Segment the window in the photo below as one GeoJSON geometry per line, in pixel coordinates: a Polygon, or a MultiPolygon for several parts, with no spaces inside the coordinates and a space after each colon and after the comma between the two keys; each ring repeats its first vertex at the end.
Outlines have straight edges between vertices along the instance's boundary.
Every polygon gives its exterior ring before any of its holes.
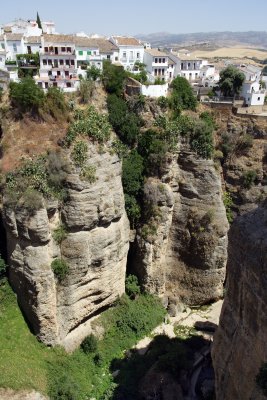
{"type": "Polygon", "coordinates": [[[65,73],[65,77],[69,77],[69,71],[66,71],[65,73]]]}
{"type": "Polygon", "coordinates": [[[70,60],[66,60],[66,65],[69,66],[70,64],[70,60]]]}
{"type": "Polygon", "coordinates": [[[165,70],[163,68],[162,70],[162,75],[166,74],[165,73],[165,70]]]}
{"type": "Polygon", "coordinates": [[[77,53],[82,56],[83,54],[83,50],[82,52],[81,50],[77,53]]]}
{"type": "Polygon", "coordinates": [[[43,65],[47,65],[47,60],[45,58],[43,61],[43,65]]]}
{"type": "Polygon", "coordinates": [[[64,60],[62,59],[60,59],[59,62],[60,65],[64,65],[64,60]]]}
{"type": "Polygon", "coordinates": [[[64,52],[66,52],[66,48],[65,47],[61,47],[61,51],[64,52]]]}
{"type": "Polygon", "coordinates": [[[161,57],[160,59],[159,57],[159,63],[163,62],[162,61],[161,57]]]}
{"type": "Polygon", "coordinates": [[[4,49],[5,49],[5,47],[4,43],[1,43],[1,48],[4,49]]]}
{"type": "Polygon", "coordinates": [[[48,82],[45,82],[45,87],[47,90],[48,86],[48,82]]]}
{"type": "Polygon", "coordinates": [[[141,53],[137,52],[137,59],[140,59],[140,54],[141,53]]]}
{"type": "Polygon", "coordinates": [[[91,51],[87,51],[87,55],[91,55],[91,51]]]}
{"type": "Polygon", "coordinates": [[[48,65],[52,65],[52,60],[50,58],[48,61],[48,65]]]}
{"type": "Polygon", "coordinates": [[[260,101],[260,97],[258,97],[258,101],[260,101]]]}
{"type": "Polygon", "coordinates": [[[45,53],[48,53],[49,51],[48,47],[45,47],[44,49],[45,53]]]}
{"type": "Polygon", "coordinates": [[[123,52],[123,58],[127,59],[126,58],[127,56],[126,52],[123,52]]]}
{"type": "Polygon", "coordinates": [[[95,55],[97,55],[97,52],[95,51],[92,53],[95,55]]]}
{"type": "Polygon", "coordinates": [[[157,76],[157,71],[159,70],[155,69],[154,72],[154,76],[157,76]]]}
{"type": "Polygon", "coordinates": [[[191,65],[191,63],[188,63],[188,69],[191,65]]]}
{"type": "Polygon", "coordinates": [[[53,86],[56,87],[57,87],[57,82],[53,82],[53,86]]]}
{"type": "Polygon", "coordinates": [[[16,43],[13,43],[13,51],[16,52],[17,52],[17,47],[16,43]]]}
{"type": "Polygon", "coordinates": [[[74,66],[75,64],[74,60],[71,60],[71,65],[74,66]]]}
{"type": "Polygon", "coordinates": [[[162,62],[165,63],[165,58],[163,58],[162,62]]]}
{"type": "Polygon", "coordinates": [[[181,68],[183,71],[184,67],[184,64],[182,62],[181,64],[181,68]]]}
{"type": "Polygon", "coordinates": [[[67,47],[67,52],[70,53],[71,53],[71,47],[67,47]]]}
{"type": "MultiPolygon", "coordinates": [[[[118,57],[116,55],[115,60],[116,61],[118,61],[118,57]]],[[[110,59],[110,56],[108,56],[109,58],[107,59],[110,59]]]]}
{"type": "Polygon", "coordinates": [[[71,82],[67,82],[66,85],[67,88],[70,88],[71,86],[71,82]]]}
{"type": "MultiPolygon", "coordinates": [[[[107,59],[110,60],[111,56],[109,55],[107,55],[107,59]]],[[[115,60],[118,61],[118,57],[115,57],[115,60]]]]}

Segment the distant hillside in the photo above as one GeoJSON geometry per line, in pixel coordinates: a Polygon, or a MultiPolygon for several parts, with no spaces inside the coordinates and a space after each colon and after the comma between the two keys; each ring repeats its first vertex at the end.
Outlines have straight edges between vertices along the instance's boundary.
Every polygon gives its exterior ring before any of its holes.
{"type": "Polygon", "coordinates": [[[233,32],[225,31],[227,32],[206,32],[183,34],[172,34],[164,32],[145,35],[140,34],[138,37],[143,40],[148,41],[154,46],[166,46],[170,47],[193,46],[199,45],[208,48],[212,48],[239,45],[245,46],[243,45],[251,46],[263,49],[267,49],[267,32],[263,31],[233,32]]]}

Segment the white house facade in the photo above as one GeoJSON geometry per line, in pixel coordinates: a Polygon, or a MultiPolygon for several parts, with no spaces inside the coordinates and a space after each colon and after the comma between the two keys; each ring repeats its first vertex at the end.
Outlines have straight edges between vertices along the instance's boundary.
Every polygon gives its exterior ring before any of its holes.
{"type": "Polygon", "coordinates": [[[74,91],[78,88],[79,84],[77,61],[75,50],[74,37],[67,35],[44,35],[42,38],[42,48],[40,52],[40,75],[35,77],[37,83],[44,89],[48,89],[48,87],[52,86],[60,88],[67,92],[74,91]]]}
{"type": "Polygon", "coordinates": [[[118,48],[118,62],[123,66],[125,70],[133,71],[135,63],[139,62],[143,63],[144,55],[144,45],[138,40],[132,37],[114,36],[110,38],[111,42],[115,44],[118,48]]]}

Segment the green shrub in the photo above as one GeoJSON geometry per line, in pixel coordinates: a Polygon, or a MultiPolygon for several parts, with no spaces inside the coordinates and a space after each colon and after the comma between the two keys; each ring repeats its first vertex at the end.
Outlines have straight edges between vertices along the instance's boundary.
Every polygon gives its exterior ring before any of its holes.
{"type": "Polygon", "coordinates": [[[86,161],[88,157],[87,152],[88,154],[88,146],[85,142],[80,140],[75,143],[72,151],[71,156],[76,166],[80,167],[84,167],[83,166],[86,161]]]}
{"type": "Polygon", "coordinates": [[[30,188],[28,188],[23,194],[21,198],[20,199],[20,204],[18,205],[21,205],[30,212],[34,212],[42,208],[43,206],[43,197],[37,190],[30,188]]]}
{"type": "Polygon", "coordinates": [[[169,100],[165,97],[164,96],[160,96],[157,100],[157,102],[161,109],[166,110],[168,108],[169,104],[169,100]]]}
{"type": "Polygon", "coordinates": [[[243,182],[243,186],[247,189],[250,189],[254,184],[256,180],[257,176],[257,172],[254,170],[249,170],[245,172],[244,173],[242,178],[243,182]]]}
{"type": "Polygon", "coordinates": [[[96,172],[96,167],[94,166],[86,166],[82,168],[80,176],[82,180],[86,181],[91,184],[96,182],[97,181],[96,172]]]}
{"type": "Polygon", "coordinates": [[[201,157],[206,159],[210,159],[212,157],[213,153],[214,146],[213,145],[213,131],[211,126],[202,121],[196,121],[195,124],[194,128],[190,135],[190,143],[192,150],[193,150],[201,157]]]}
{"type": "Polygon", "coordinates": [[[5,275],[6,271],[6,267],[7,267],[5,262],[3,258],[1,257],[1,253],[0,255],[0,279],[5,275]]]}
{"type": "Polygon", "coordinates": [[[51,382],[49,391],[49,395],[51,400],[80,400],[80,393],[79,387],[77,383],[70,374],[66,371],[64,374],[62,371],[62,374],[58,376],[54,376],[52,380],[49,382],[51,382]]]}
{"type": "Polygon", "coordinates": [[[123,161],[122,172],[122,182],[125,193],[127,194],[137,196],[142,187],[143,181],[143,159],[136,150],[132,150],[128,155],[123,161]]]}
{"type": "Polygon", "coordinates": [[[233,210],[232,212],[233,201],[230,193],[226,191],[226,192],[223,193],[223,201],[226,211],[226,215],[229,223],[232,223],[233,221],[233,210]]]}
{"type": "Polygon", "coordinates": [[[190,84],[185,78],[181,77],[176,77],[172,82],[170,86],[172,90],[170,98],[170,106],[175,113],[179,115],[181,111],[186,109],[195,110],[197,104],[197,100],[193,93],[193,90],[190,84]]]}
{"type": "Polygon", "coordinates": [[[93,93],[94,85],[92,81],[90,80],[81,79],[78,93],[79,94],[81,103],[86,104],[88,103],[91,98],[93,93]]]}
{"type": "Polygon", "coordinates": [[[100,143],[104,143],[108,141],[110,137],[111,131],[111,127],[108,121],[108,117],[104,114],[99,114],[93,106],[89,106],[84,112],[78,114],[79,117],[70,125],[67,133],[65,139],[65,145],[69,147],[78,135],[84,136],[83,135],[87,136],[93,140],[100,143]]]}
{"type": "Polygon", "coordinates": [[[134,275],[128,275],[126,278],[125,285],[126,293],[131,299],[135,299],[140,293],[141,292],[140,287],[138,280],[138,278],[134,275]]]}
{"type": "Polygon", "coordinates": [[[36,85],[35,81],[31,78],[23,78],[20,83],[12,82],[10,84],[10,98],[13,105],[15,107],[22,113],[27,112],[38,113],[39,108],[44,104],[44,98],[45,98],[43,90],[38,86],[36,85]]]}
{"type": "Polygon", "coordinates": [[[51,115],[54,119],[59,120],[65,120],[68,109],[65,99],[64,94],[59,88],[55,87],[49,87],[45,96],[45,100],[42,108],[46,112],[51,115]]]}
{"type": "Polygon", "coordinates": [[[67,232],[65,226],[62,224],[60,224],[58,228],[57,228],[53,231],[52,236],[55,241],[58,245],[62,243],[66,238],[67,236],[67,232]]]}
{"type": "Polygon", "coordinates": [[[83,352],[87,354],[92,353],[96,353],[98,346],[98,342],[96,338],[92,333],[85,338],[81,344],[81,348],[83,352]]]}
{"type": "Polygon", "coordinates": [[[99,78],[101,77],[101,70],[95,66],[93,65],[91,66],[87,69],[87,79],[94,81],[95,81],[99,78]]]}
{"type": "Polygon", "coordinates": [[[54,260],[53,260],[51,264],[51,267],[53,271],[59,282],[61,282],[65,279],[69,272],[69,267],[67,263],[63,260],[58,258],[54,260]]]}

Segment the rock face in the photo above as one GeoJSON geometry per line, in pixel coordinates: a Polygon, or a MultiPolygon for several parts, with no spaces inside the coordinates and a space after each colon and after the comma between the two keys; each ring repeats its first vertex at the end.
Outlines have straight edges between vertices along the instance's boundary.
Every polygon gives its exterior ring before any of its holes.
{"type": "Polygon", "coordinates": [[[111,155],[108,151],[100,154],[94,145],[90,145],[88,152],[88,166],[96,166],[96,181],[91,183],[81,180],[75,167],[66,179],[67,199],[60,208],[58,203],[48,205],[31,215],[26,210],[18,209],[14,211],[4,208],[4,217],[7,235],[9,262],[9,276],[11,284],[18,296],[19,303],[25,315],[37,336],[45,343],[51,345],[68,343],[68,338],[75,339],[75,332],[91,318],[112,304],[124,291],[125,274],[129,242],[129,225],[124,206],[124,197],[121,182],[121,163],[116,155],[111,155]],[[51,262],[56,258],[62,258],[69,267],[68,275],[62,282],[58,281],[51,268],[51,262]],[[60,245],[53,239],[53,232],[62,222],[66,228],[67,235],[60,245]]]}
{"type": "Polygon", "coordinates": [[[137,236],[136,271],[146,289],[157,294],[169,297],[169,302],[183,301],[188,304],[198,304],[205,303],[218,298],[222,295],[227,255],[227,236],[228,224],[224,205],[222,199],[221,180],[212,160],[206,160],[199,158],[185,146],[182,146],[176,156],[170,156],[162,172],[161,178],[150,178],[145,185],[145,199],[151,212],[146,223],[137,236]]]}
{"type": "Polygon", "coordinates": [[[238,399],[247,400],[251,399],[256,400],[264,399],[255,386],[255,378],[263,362],[267,363],[267,344],[266,340],[267,330],[267,278],[267,206],[265,202],[265,205],[238,218],[231,228],[229,234],[229,253],[227,286],[225,299],[220,320],[219,328],[215,336],[212,356],[216,375],[216,400],[227,400],[238,399]]]}

